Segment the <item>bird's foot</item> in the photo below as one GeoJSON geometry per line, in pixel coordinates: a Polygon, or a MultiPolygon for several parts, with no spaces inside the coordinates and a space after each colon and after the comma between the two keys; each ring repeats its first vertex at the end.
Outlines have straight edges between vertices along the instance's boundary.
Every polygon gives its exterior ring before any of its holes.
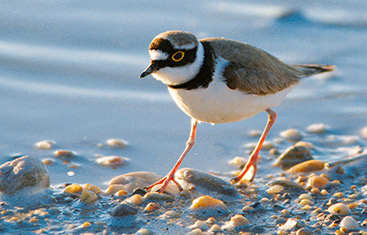
{"type": "Polygon", "coordinates": [[[168,174],[160,180],[144,188],[146,191],[150,190],[154,187],[158,185],[161,185],[157,191],[157,192],[162,193],[166,190],[170,181],[174,182],[175,184],[178,188],[180,192],[184,190],[183,189],[179,183],[174,179],[174,174],[168,174]]]}

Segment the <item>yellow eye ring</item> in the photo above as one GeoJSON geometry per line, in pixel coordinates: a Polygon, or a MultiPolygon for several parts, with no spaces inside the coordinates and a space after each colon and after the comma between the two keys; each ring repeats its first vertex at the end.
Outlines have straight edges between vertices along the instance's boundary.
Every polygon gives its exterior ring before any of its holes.
{"type": "Polygon", "coordinates": [[[177,62],[181,61],[184,57],[185,53],[182,51],[178,51],[174,53],[171,58],[172,58],[173,61],[177,62]]]}

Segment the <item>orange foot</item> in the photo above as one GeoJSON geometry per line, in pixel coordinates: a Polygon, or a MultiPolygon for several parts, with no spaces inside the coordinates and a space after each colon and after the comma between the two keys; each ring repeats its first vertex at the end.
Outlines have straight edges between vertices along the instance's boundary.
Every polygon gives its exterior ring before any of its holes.
{"type": "Polygon", "coordinates": [[[169,181],[173,181],[176,185],[178,187],[179,191],[181,191],[183,190],[181,186],[174,178],[174,174],[168,174],[168,175],[164,177],[160,180],[144,188],[146,190],[151,190],[154,186],[159,185],[161,184],[160,188],[157,191],[157,192],[162,193],[165,191],[169,183],[169,181]]]}

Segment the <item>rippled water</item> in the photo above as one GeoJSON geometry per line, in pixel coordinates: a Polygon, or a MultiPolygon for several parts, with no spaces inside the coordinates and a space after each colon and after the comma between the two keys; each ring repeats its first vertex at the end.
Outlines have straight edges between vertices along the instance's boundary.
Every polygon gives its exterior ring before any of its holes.
{"type": "MultiPolygon", "coordinates": [[[[81,157],[79,161],[81,167],[72,178],[66,174],[70,169],[60,163],[49,167],[52,185],[68,181],[101,185],[116,175],[137,170],[146,170],[164,174],[169,170],[182,150],[189,132],[190,119],[178,109],[170,98],[164,86],[150,77],[142,80],[137,78],[149,62],[147,50],[150,41],[158,33],[172,29],[186,30],[195,33],[199,38],[213,36],[224,37],[247,42],[263,49],[289,63],[309,63],[334,64],[339,68],[333,77],[316,77],[305,79],[298,88],[293,91],[282,105],[275,109],[278,113],[278,119],[270,134],[269,139],[278,137],[279,132],[288,128],[296,128],[302,131],[311,123],[327,123],[333,132],[345,135],[356,135],[361,128],[366,125],[367,103],[367,57],[367,2],[361,0],[340,2],[330,1],[309,1],[298,3],[291,1],[263,1],[259,2],[243,1],[135,1],[64,1],[2,1],[0,12],[0,162],[6,162],[13,155],[28,154],[43,158],[52,156],[52,151],[34,150],[34,143],[44,139],[57,141],[57,148],[76,151],[81,157]],[[96,154],[113,154],[130,158],[128,166],[114,170],[98,167],[94,162],[96,154]],[[122,138],[129,142],[130,147],[123,150],[100,149],[96,145],[110,138],[122,138]]],[[[197,144],[182,165],[206,170],[225,171],[232,170],[227,161],[237,155],[246,156],[242,145],[257,140],[246,135],[252,129],[262,130],[266,122],[266,114],[260,114],[252,119],[238,123],[211,126],[206,124],[199,125],[197,144]]],[[[262,166],[261,173],[269,166],[262,166]]]]}

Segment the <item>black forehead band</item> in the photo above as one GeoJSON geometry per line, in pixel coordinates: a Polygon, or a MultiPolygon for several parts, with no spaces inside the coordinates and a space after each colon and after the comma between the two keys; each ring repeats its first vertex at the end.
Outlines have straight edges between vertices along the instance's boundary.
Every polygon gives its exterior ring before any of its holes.
{"type": "Polygon", "coordinates": [[[150,44],[149,49],[150,50],[159,50],[166,53],[171,54],[175,51],[172,45],[167,39],[159,38],[157,39],[156,39],[150,44]]]}

